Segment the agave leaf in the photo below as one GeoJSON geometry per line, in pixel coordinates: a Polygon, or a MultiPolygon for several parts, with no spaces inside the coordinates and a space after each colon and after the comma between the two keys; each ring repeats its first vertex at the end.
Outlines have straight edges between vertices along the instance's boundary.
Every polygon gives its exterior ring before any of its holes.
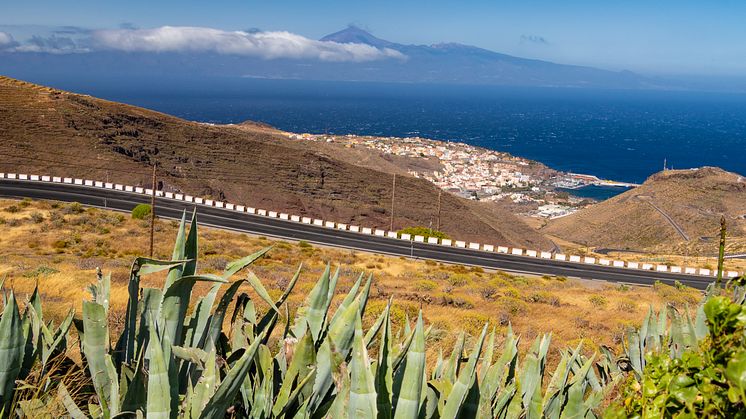
{"type": "Polygon", "coordinates": [[[61,382],[57,385],[58,393],[58,397],[61,401],[68,413],[72,419],[87,419],[87,417],[79,407],[75,403],[65,385],[61,382]]]}
{"type": "Polygon", "coordinates": [[[458,378],[449,394],[445,404],[444,410],[441,417],[446,418],[454,418],[459,417],[460,412],[472,385],[476,377],[476,370],[486,335],[487,329],[487,324],[485,324],[478,341],[464,369],[459,374],[458,378]]]}
{"type": "Polygon", "coordinates": [[[192,418],[198,418],[217,388],[217,377],[216,354],[214,351],[208,353],[205,362],[205,369],[194,387],[192,396],[190,402],[187,406],[192,418]]]}
{"type": "Polygon", "coordinates": [[[314,342],[318,341],[328,310],[330,278],[330,266],[327,264],[326,268],[320,279],[315,285],[308,296],[304,305],[297,310],[295,318],[295,323],[292,329],[294,336],[299,337],[305,334],[306,330],[310,329],[314,342]]]}
{"type": "Polygon", "coordinates": [[[465,343],[465,336],[464,331],[460,332],[450,356],[443,369],[443,378],[453,384],[457,379],[461,362],[461,358],[465,343]]]}
{"type": "Polygon", "coordinates": [[[273,248],[271,246],[262,249],[252,254],[237,260],[231,262],[227,264],[226,268],[222,276],[224,279],[228,279],[232,276],[251,264],[255,261],[263,256],[273,248]]]}
{"type": "Polygon", "coordinates": [[[171,384],[169,379],[168,364],[162,347],[162,343],[156,332],[156,327],[152,323],[149,332],[149,343],[148,347],[149,357],[148,386],[147,384],[147,401],[146,405],[148,418],[161,419],[169,418],[177,412],[171,412],[171,384]]]}
{"type": "Polygon", "coordinates": [[[307,376],[311,370],[311,366],[315,365],[317,357],[312,335],[306,332],[297,343],[294,349],[294,353],[287,370],[284,376],[282,385],[279,390],[273,409],[273,415],[277,416],[282,411],[287,409],[286,405],[291,402],[291,393],[296,380],[307,376]]]}
{"type": "MultiPolygon", "coordinates": [[[[300,397],[312,382],[315,375],[315,367],[310,367],[308,374],[304,378],[300,380],[298,384],[289,397],[283,408],[277,416],[283,416],[297,401],[298,403],[300,397]]],[[[309,405],[309,399],[305,399],[301,405],[299,410],[294,417],[306,417],[303,412],[306,412],[309,405]]]]}
{"type": "Polygon", "coordinates": [[[247,281],[254,289],[257,293],[270,307],[273,310],[278,314],[280,314],[279,310],[272,299],[267,291],[257,276],[252,272],[250,270],[247,276],[247,281]]]}
{"type": "Polygon", "coordinates": [[[341,384],[338,389],[334,399],[327,413],[326,418],[344,419],[347,418],[351,382],[349,374],[343,374],[341,380],[341,384]]]}
{"type": "Polygon", "coordinates": [[[389,310],[392,303],[392,297],[391,297],[386,307],[377,318],[373,325],[366,334],[365,338],[366,348],[369,348],[378,332],[381,328],[389,310]]]}
{"type": "Polygon", "coordinates": [[[14,294],[11,290],[10,295],[5,304],[3,312],[0,318],[0,409],[4,408],[8,408],[13,397],[13,390],[15,386],[15,381],[18,377],[23,361],[24,341],[19,310],[14,294]]]}
{"type": "Polygon", "coordinates": [[[141,353],[134,367],[134,374],[128,384],[121,404],[122,411],[140,411],[145,409],[147,402],[146,381],[146,377],[142,367],[144,354],[141,353]]]}
{"type": "Polygon", "coordinates": [[[353,301],[357,295],[359,289],[362,282],[363,273],[361,273],[356,281],[350,289],[347,294],[343,300],[337,308],[329,323],[332,326],[335,322],[342,314],[345,310],[353,301]]]}
{"type": "Polygon", "coordinates": [[[374,383],[374,378],[370,368],[370,361],[363,340],[362,324],[359,314],[355,320],[354,339],[351,364],[351,386],[349,399],[348,412],[349,417],[373,418],[377,417],[377,396],[374,383]]]}
{"type": "Polygon", "coordinates": [[[495,328],[493,327],[486,344],[485,351],[478,373],[479,379],[482,380],[487,372],[489,368],[492,364],[492,360],[494,352],[495,340],[495,328]]]}
{"type": "Polygon", "coordinates": [[[377,397],[378,419],[387,419],[392,417],[393,370],[391,348],[391,330],[390,311],[391,299],[383,313],[384,315],[383,326],[378,355],[378,366],[375,376],[375,384],[377,397]]]}
{"type": "Polygon", "coordinates": [[[210,418],[223,417],[227,409],[234,400],[239,391],[244,380],[249,372],[263,336],[261,336],[256,339],[233,366],[218,387],[213,395],[209,400],[204,409],[201,413],[200,418],[210,418]]]}
{"type": "Polygon", "coordinates": [[[110,396],[108,407],[109,415],[114,416],[120,413],[120,399],[119,382],[111,355],[106,354],[105,359],[105,365],[106,373],[110,380],[109,392],[110,396]]]}
{"type": "Polygon", "coordinates": [[[210,320],[210,324],[207,332],[207,336],[203,345],[202,349],[208,352],[213,351],[216,347],[220,335],[227,310],[234,296],[238,289],[246,280],[239,280],[232,283],[223,295],[217,307],[210,320]]]}
{"type": "Polygon", "coordinates": [[[587,360],[578,373],[571,380],[566,403],[563,409],[560,417],[563,419],[580,419],[585,418],[590,409],[585,404],[583,399],[585,392],[584,382],[585,382],[588,373],[593,365],[595,356],[594,354],[591,358],[587,360]]]}
{"type": "MultiPolygon", "coordinates": [[[[186,252],[186,233],[185,229],[186,223],[186,211],[184,211],[180,222],[171,258],[173,260],[181,260],[185,258],[186,252]]],[[[163,292],[165,294],[170,286],[177,280],[183,276],[184,265],[178,265],[171,268],[169,271],[164,285],[163,292]]]]}
{"type": "Polygon", "coordinates": [[[94,302],[84,301],[82,314],[85,333],[82,342],[83,352],[86,358],[90,374],[92,378],[95,390],[99,398],[104,415],[110,414],[108,407],[112,404],[111,401],[112,396],[111,391],[113,378],[108,373],[106,362],[106,357],[110,344],[109,339],[108,322],[104,306],[94,302]]]}
{"type": "Polygon", "coordinates": [[[183,340],[182,336],[183,332],[184,320],[189,303],[193,287],[198,281],[220,283],[224,283],[227,281],[219,276],[211,275],[194,275],[190,276],[182,276],[172,281],[165,291],[162,298],[160,306],[158,327],[162,330],[163,335],[172,337],[174,343],[181,344],[183,340]]]}
{"type": "Polygon", "coordinates": [[[196,208],[194,209],[190,225],[190,229],[187,236],[184,251],[184,258],[189,261],[184,264],[182,275],[185,276],[191,276],[196,274],[198,251],[197,216],[196,208]]]}
{"type": "Polygon", "coordinates": [[[484,416],[485,417],[504,418],[508,417],[508,412],[509,408],[513,401],[519,399],[518,397],[515,397],[518,390],[515,383],[511,383],[504,388],[499,395],[497,399],[490,415],[484,416]]]}
{"type": "Polygon", "coordinates": [[[141,275],[151,274],[178,266],[186,261],[164,261],[153,259],[140,257],[135,259],[132,265],[128,285],[128,295],[129,295],[124,324],[124,329],[117,344],[117,352],[120,362],[131,363],[135,356],[136,347],[135,343],[137,334],[138,305],[140,289],[140,279],[141,275]]]}
{"type": "MultiPolygon", "coordinates": [[[[334,350],[341,355],[343,359],[347,359],[352,347],[355,330],[355,324],[356,320],[359,316],[360,302],[360,298],[355,298],[345,309],[345,310],[329,327],[327,334],[328,339],[330,339],[334,350]]],[[[351,384],[354,386],[354,382],[351,384]]]]}
{"type": "Polygon", "coordinates": [[[404,372],[399,376],[394,378],[393,389],[394,418],[399,419],[416,419],[419,413],[425,375],[425,336],[422,318],[422,313],[420,312],[415,329],[411,346],[407,350],[405,363],[402,367],[404,372]]]}
{"type": "Polygon", "coordinates": [[[172,352],[175,357],[189,362],[190,363],[201,366],[207,362],[208,357],[208,353],[204,351],[199,348],[191,347],[182,347],[174,345],[171,348],[172,352]]]}
{"type": "MultiPolygon", "coordinates": [[[[66,337],[70,328],[71,327],[74,315],[74,309],[70,309],[67,316],[63,320],[58,328],[52,336],[52,341],[47,337],[44,342],[42,350],[42,363],[44,366],[48,363],[50,358],[55,354],[61,352],[66,345],[66,337]]],[[[42,322],[42,326],[45,330],[46,328],[42,322]]]]}

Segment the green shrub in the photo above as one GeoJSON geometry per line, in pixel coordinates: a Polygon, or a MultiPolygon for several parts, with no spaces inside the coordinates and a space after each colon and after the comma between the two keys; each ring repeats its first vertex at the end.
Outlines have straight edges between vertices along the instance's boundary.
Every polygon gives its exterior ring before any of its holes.
{"type": "Polygon", "coordinates": [[[313,245],[312,245],[306,241],[301,240],[301,241],[298,242],[298,247],[300,247],[302,249],[312,249],[313,247],[313,245]]]}
{"type": "MultiPolygon", "coordinates": [[[[669,330],[660,331],[646,339],[652,342],[666,342],[671,348],[656,345],[642,359],[636,349],[630,358],[635,374],[629,376],[620,391],[620,397],[606,413],[606,418],[649,417],[678,417],[707,418],[712,417],[743,418],[746,411],[746,308],[743,304],[744,289],[733,293],[742,301],[736,302],[722,296],[710,296],[697,312],[697,321],[684,327],[694,333],[686,335],[676,331],[681,325],[673,322],[669,330]]],[[[638,337],[629,342],[637,345],[638,337]]]]}
{"type": "Polygon", "coordinates": [[[81,204],[77,202],[72,202],[64,207],[63,209],[63,213],[66,214],[79,214],[84,212],[85,210],[81,204]]]}
{"type": "Polygon", "coordinates": [[[6,212],[11,213],[18,213],[20,210],[18,206],[14,205],[11,205],[5,208],[5,210],[6,212]]]}
{"type": "Polygon", "coordinates": [[[469,276],[465,274],[451,274],[446,278],[446,282],[453,287],[460,287],[468,284],[472,281],[469,276]]]}
{"type": "Polygon", "coordinates": [[[415,285],[415,290],[419,291],[428,292],[435,290],[438,288],[438,284],[436,282],[428,280],[420,280],[422,281],[418,281],[415,285]]]}
{"type": "Polygon", "coordinates": [[[440,231],[421,226],[415,227],[409,227],[398,231],[399,237],[402,234],[410,234],[413,238],[416,234],[422,236],[426,238],[433,237],[441,239],[449,239],[450,237],[446,234],[440,231]]]}
{"type": "Polygon", "coordinates": [[[38,224],[44,221],[44,215],[39,212],[34,211],[30,216],[31,220],[35,223],[38,224]]]}
{"type": "Polygon", "coordinates": [[[132,210],[131,215],[132,219],[143,220],[151,214],[151,206],[148,204],[139,204],[132,210]]]}
{"type": "Polygon", "coordinates": [[[595,307],[597,308],[601,308],[605,307],[609,303],[608,302],[605,296],[599,295],[593,295],[588,298],[588,299],[591,304],[595,307]]]}

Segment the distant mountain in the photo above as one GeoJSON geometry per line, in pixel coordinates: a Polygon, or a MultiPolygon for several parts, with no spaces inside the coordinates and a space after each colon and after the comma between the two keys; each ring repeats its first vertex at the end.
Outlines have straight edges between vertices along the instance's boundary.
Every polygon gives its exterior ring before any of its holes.
{"type": "Polygon", "coordinates": [[[390,48],[399,50],[401,48],[405,45],[398,44],[378,38],[366,31],[355,26],[349,26],[348,28],[323,37],[319,40],[326,42],[328,41],[342,43],[359,43],[373,46],[379,48],[390,48]]]}
{"type": "Polygon", "coordinates": [[[384,78],[388,81],[433,82],[525,86],[599,87],[620,88],[648,88],[658,86],[656,82],[628,71],[615,72],[588,67],[558,64],[546,61],[521,58],[468,45],[453,43],[442,43],[431,45],[403,45],[380,39],[359,28],[353,26],[322,38],[325,41],[364,43],[379,48],[389,48],[400,52],[408,58],[403,61],[390,60],[377,64],[378,77],[384,78]]]}
{"type": "Polygon", "coordinates": [[[22,53],[0,53],[0,73],[16,77],[39,80],[50,80],[48,76],[76,78],[106,76],[170,78],[241,77],[283,79],[385,82],[474,84],[483,85],[578,87],[637,89],[673,87],[655,80],[627,71],[616,72],[581,66],[566,65],[512,56],[472,46],[453,43],[445,43],[430,45],[405,45],[378,38],[363,29],[353,26],[321,38],[322,42],[366,44],[381,50],[392,50],[397,52],[380,59],[359,62],[349,61],[323,61],[316,59],[269,59],[252,56],[197,52],[127,52],[107,50],[78,54],[22,53]]]}

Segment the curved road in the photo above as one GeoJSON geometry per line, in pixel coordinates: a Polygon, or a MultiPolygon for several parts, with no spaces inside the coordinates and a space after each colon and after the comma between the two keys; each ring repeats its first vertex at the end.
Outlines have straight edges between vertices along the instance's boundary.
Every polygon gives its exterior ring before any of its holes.
{"type": "MultiPolygon", "coordinates": [[[[651,285],[656,281],[672,284],[675,280],[694,288],[703,289],[715,279],[692,275],[628,269],[490,252],[393,239],[317,226],[201,205],[196,205],[200,225],[293,240],[303,240],[319,244],[385,254],[434,260],[449,263],[477,266],[519,273],[560,276],[611,281],[642,285],[651,285]]],[[[87,206],[105,207],[113,210],[130,211],[139,203],[150,203],[150,195],[77,185],[21,180],[0,179],[0,196],[78,202],[87,206]]],[[[177,200],[158,197],[156,211],[160,218],[180,219],[184,210],[193,211],[195,204],[177,200]]]]}

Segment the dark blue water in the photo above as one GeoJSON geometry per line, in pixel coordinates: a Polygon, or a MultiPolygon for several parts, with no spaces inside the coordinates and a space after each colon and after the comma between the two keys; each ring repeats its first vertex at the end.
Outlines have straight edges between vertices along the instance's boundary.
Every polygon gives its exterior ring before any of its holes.
{"type": "Polygon", "coordinates": [[[595,185],[589,185],[574,189],[559,189],[572,195],[581,198],[587,198],[599,201],[602,201],[610,198],[627,191],[629,189],[625,187],[597,186],[595,185]]]}
{"type": "Polygon", "coordinates": [[[323,82],[235,79],[198,82],[171,80],[50,81],[57,86],[158,110],[192,120],[220,123],[233,123],[249,120],[262,121],[288,131],[300,132],[394,136],[416,135],[435,139],[460,141],[540,161],[556,169],[589,174],[620,181],[641,182],[651,174],[662,169],[665,158],[673,169],[711,165],[746,174],[746,94],[638,91],[607,91],[549,88],[518,88],[323,82]]]}

